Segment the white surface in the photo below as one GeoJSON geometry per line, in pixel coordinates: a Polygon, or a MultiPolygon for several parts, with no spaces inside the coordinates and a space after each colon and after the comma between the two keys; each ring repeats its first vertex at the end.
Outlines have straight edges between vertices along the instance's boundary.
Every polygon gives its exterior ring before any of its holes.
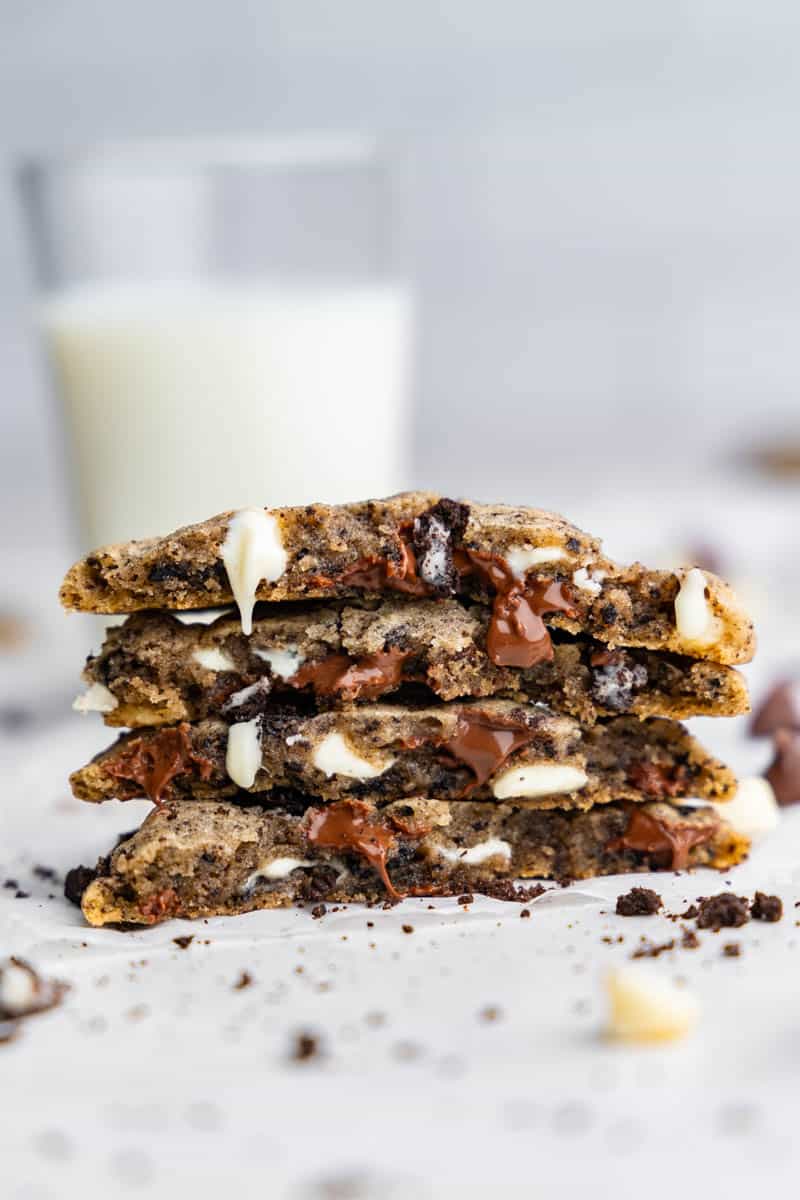
{"type": "MultiPolygon", "coordinates": [[[[225,1193],[270,1199],[489,1197],[506,1184],[526,1196],[624,1197],[789,1195],[795,1185],[800,1051],[800,938],[793,905],[800,896],[800,813],[790,812],[745,865],[729,875],[659,876],[655,884],[673,913],[698,895],[723,889],[728,877],[737,893],[774,889],[783,896],[787,914],[780,924],[701,934],[701,948],[664,955],[641,968],[684,980],[702,1008],[701,1026],[685,1041],[663,1047],[631,1047],[603,1041],[605,973],[626,962],[641,933],[656,942],[674,937],[678,927],[662,917],[625,920],[611,915],[615,898],[634,878],[602,880],[551,892],[534,904],[530,920],[519,919],[519,905],[478,899],[467,913],[453,899],[407,902],[391,912],[353,907],[313,921],[307,909],[198,923],[174,922],[136,934],[87,929],[56,887],[31,875],[35,862],[64,870],[107,849],[115,834],[137,825],[146,804],[82,806],[68,797],[65,775],[105,740],[99,724],[75,719],[2,746],[3,822],[0,877],[12,875],[31,896],[27,901],[0,887],[0,945],[73,985],[61,1009],[26,1022],[18,1042],[0,1048],[3,1111],[0,1140],[4,1200],[142,1193],[152,1197],[225,1193]],[[287,1061],[294,1034],[300,1029],[320,1035],[328,1055],[302,1065],[287,1061]],[[720,947],[730,939],[743,943],[741,959],[723,958],[720,947]],[[190,932],[196,940],[185,952],[171,939],[190,932]],[[234,990],[243,969],[254,976],[251,988],[234,990]],[[501,1010],[494,1022],[480,1016],[489,1006],[501,1010]]],[[[762,749],[738,755],[750,768],[762,749]]]]}

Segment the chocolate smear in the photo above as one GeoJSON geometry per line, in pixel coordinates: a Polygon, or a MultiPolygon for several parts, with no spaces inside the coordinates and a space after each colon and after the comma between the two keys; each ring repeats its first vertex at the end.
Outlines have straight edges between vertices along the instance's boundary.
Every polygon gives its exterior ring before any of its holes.
{"type": "Polygon", "coordinates": [[[711,840],[716,830],[715,826],[711,823],[699,829],[679,824],[668,824],[652,814],[633,805],[630,811],[628,827],[622,836],[611,841],[606,848],[610,851],[628,850],[652,856],[658,865],[666,869],[678,870],[685,869],[688,864],[690,850],[711,840]]]}
{"type": "Polygon", "coordinates": [[[153,803],[160,806],[172,780],[181,775],[196,772],[202,780],[208,780],[213,770],[213,765],[210,760],[194,752],[192,745],[189,724],[183,723],[177,727],[165,729],[129,740],[113,759],[103,766],[110,776],[138,784],[153,803]]]}

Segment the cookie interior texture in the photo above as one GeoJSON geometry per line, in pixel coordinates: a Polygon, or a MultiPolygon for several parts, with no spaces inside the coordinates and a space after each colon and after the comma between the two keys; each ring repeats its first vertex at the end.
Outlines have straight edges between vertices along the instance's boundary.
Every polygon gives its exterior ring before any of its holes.
{"type": "MultiPolygon", "coordinates": [[[[702,573],[707,605],[718,628],[711,643],[691,642],[677,630],[675,604],[682,583],[679,573],[647,570],[640,564],[621,566],[604,557],[598,541],[556,514],[527,508],[456,501],[426,493],[406,493],[386,499],[339,506],[316,505],[268,510],[285,557],[285,567],[275,579],[258,583],[256,598],[270,602],[400,593],[440,598],[456,595],[487,601],[505,585],[543,592],[554,585],[564,589],[565,604],[546,613],[548,626],[586,634],[612,646],[634,646],[671,651],[725,664],[750,661],[755,644],[752,622],[729,587],[710,573],[702,573]]],[[[61,589],[61,601],[68,609],[109,613],[132,612],[150,608],[188,610],[231,603],[233,595],[221,553],[234,514],[226,513],[160,538],[104,547],[85,557],[68,572],[61,589]]]]}
{"type": "Polygon", "coordinates": [[[264,707],[257,693],[235,709],[236,722],[231,726],[218,717],[196,723],[127,733],[70,778],[75,797],[92,802],[149,795],[154,801],[232,795],[242,787],[253,794],[289,786],[330,801],[350,796],[380,803],[422,794],[447,799],[506,799],[513,795],[536,807],[584,808],[613,801],[696,797],[723,801],[734,795],[736,784],[732,772],[707,752],[679,723],[657,718],[621,717],[590,727],[535,706],[496,699],[416,708],[393,704],[349,705],[337,710],[306,715],[293,708],[264,707]],[[241,725],[260,765],[246,786],[231,770],[229,747],[241,725]]]}
{"type": "Polygon", "coordinates": [[[266,808],[214,801],[169,804],[152,812],[138,832],[124,840],[93,872],[83,872],[74,893],[91,925],[124,922],[151,924],[170,917],[202,917],[319,901],[380,903],[410,894],[453,895],[475,890],[513,899],[515,892],[499,885],[516,878],[579,879],[597,875],[704,865],[726,869],[745,857],[749,844],[710,808],[682,808],[669,803],[649,803],[632,814],[646,832],[634,831],[630,805],[615,803],[583,813],[539,811],[514,805],[416,799],[395,803],[378,812],[359,802],[342,801],[351,838],[344,846],[315,840],[315,831],[331,811],[307,805],[307,797],[266,808]]]}
{"type": "Polygon", "coordinates": [[[135,727],[198,720],[218,714],[244,689],[260,683],[261,694],[280,701],[300,694],[312,697],[321,708],[421,689],[440,699],[499,696],[542,703],[587,723],[621,714],[683,718],[695,715],[735,715],[749,710],[745,678],[733,668],[680,655],[637,648],[611,650],[595,639],[553,630],[552,657],[527,668],[495,665],[486,651],[490,609],[478,604],[463,605],[454,599],[429,600],[384,599],[371,605],[335,604],[260,606],[251,635],[243,635],[237,615],[225,613],[209,624],[182,621],[167,613],[145,611],[108,630],[100,652],[89,659],[83,675],[87,684],[109,689],[101,707],[107,725],[135,727]]]}

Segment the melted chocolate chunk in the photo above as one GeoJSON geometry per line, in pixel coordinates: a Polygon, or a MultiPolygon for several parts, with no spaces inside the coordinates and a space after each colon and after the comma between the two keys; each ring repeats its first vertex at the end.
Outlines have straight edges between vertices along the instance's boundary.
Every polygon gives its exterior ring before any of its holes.
{"type": "Polygon", "coordinates": [[[789,806],[800,802],[800,732],[788,729],[778,729],[774,736],[774,760],[764,775],[772,787],[778,804],[782,806],[789,806]]]}
{"type": "Polygon", "coordinates": [[[800,684],[795,681],[786,680],[775,684],[756,711],[751,721],[750,732],[755,736],[770,735],[781,729],[791,729],[800,730],[800,684]]]}
{"type": "Polygon", "coordinates": [[[441,749],[443,754],[470,769],[474,777],[461,794],[463,796],[483,785],[508,757],[518,749],[530,743],[536,737],[536,730],[523,722],[486,716],[486,713],[461,710],[455,735],[443,743],[441,749]]]}
{"type": "Polygon", "coordinates": [[[739,897],[732,893],[722,893],[712,897],[700,899],[697,920],[697,927],[707,929],[718,930],[724,927],[739,927],[745,924],[750,918],[749,907],[746,897],[739,897]]]}
{"type": "Polygon", "coordinates": [[[648,680],[647,669],[641,664],[634,662],[631,657],[622,651],[603,651],[592,654],[590,661],[592,679],[591,694],[597,703],[612,711],[626,711],[630,708],[634,693],[645,687],[648,680]]]}
{"type": "Polygon", "coordinates": [[[288,681],[291,686],[297,688],[310,687],[317,696],[330,696],[346,693],[350,699],[373,699],[398,687],[404,679],[403,667],[410,654],[395,647],[355,659],[343,654],[333,654],[317,662],[303,664],[288,681]]]}
{"type": "Polygon", "coordinates": [[[656,864],[666,869],[680,870],[688,866],[690,849],[710,842],[717,828],[710,822],[702,828],[693,828],[685,825],[662,822],[659,818],[637,806],[631,806],[628,827],[622,836],[611,841],[606,848],[610,851],[625,850],[646,854],[652,858],[656,864]]]}
{"type": "Polygon", "coordinates": [[[137,783],[152,802],[160,805],[173,779],[183,774],[197,773],[202,780],[209,779],[214,767],[210,760],[194,752],[191,740],[190,727],[186,722],[176,727],[164,729],[150,735],[131,739],[113,761],[105,764],[105,769],[112,777],[137,783]]]}
{"type": "Polygon", "coordinates": [[[654,798],[673,797],[685,790],[688,779],[688,772],[681,763],[670,767],[650,762],[640,762],[632,765],[627,772],[628,782],[646,795],[654,798]]]}
{"type": "Polygon", "coordinates": [[[469,513],[468,506],[452,500],[444,499],[415,519],[413,526],[413,545],[419,577],[438,596],[449,596],[456,593],[459,575],[454,563],[454,544],[462,538],[466,527],[469,513]]]}
{"type": "Polygon", "coordinates": [[[628,893],[618,896],[616,904],[616,914],[627,917],[653,915],[659,911],[663,903],[662,898],[653,890],[640,887],[633,887],[628,893]]]}
{"type": "Polygon", "coordinates": [[[358,853],[378,873],[388,894],[395,900],[403,898],[390,881],[387,869],[387,857],[396,844],[397,834],[386,825],[373,820],[374,810],[360,801],[342,800],[327,805],[323,808],[310,809],[305,832],[306,837],[310,845],[358,853]]]}
{"type": "Polygon", "coordinates": [[[339,581],[343,586],[359,588],[374,592],[380,592],[386,588],[415,596],[428,596],[433,594],[429,585],[418,576],[416,559],[413,548],[408,539],[407,529],[399,531],[399,547],[397,557],[383,557],[367,558],[359,560],[341,573],[339,581]]]}

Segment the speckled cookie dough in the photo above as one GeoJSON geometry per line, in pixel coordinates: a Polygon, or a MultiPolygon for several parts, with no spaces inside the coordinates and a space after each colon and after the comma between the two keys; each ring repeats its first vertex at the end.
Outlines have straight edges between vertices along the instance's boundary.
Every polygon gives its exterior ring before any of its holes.
{"type": "Polygon", "coordinates": [[[557,515],[536,509],[455,501],[427,493],[405,493],[391,498],[338,506],[317,505],[223,514],[162,538],[104,547],[85,557],[68,572],[61,589],[61,601],[68,609],[109,613],[132,612],[149,608],[187,610],[237,602],[244,632],[250,628],[254,603],[394,594],[443,598],[459,595],[492,603],[492,630],[487,649],[495,665],[534,665],[550,627],[585,633],[609,645],[666,650],[726,665],[749,661],[756,645],[751,621],[728,586],[708,572],[689,567],[678,572],[650,571],[639,564],[621,566],[602,556],[600,542],[557,515]]]}
{"type": "Polygon", "coordinates": [[[377,903],[413,895],[454,895],[482,890],[502,898],[517,898],[511,880],[522,878],[569,880],[599,875],[701,866],[727,869],[746,855],[749,844],[709,808],[683,808],[667,803],[649,803],[636,812],[647,824],[646,836],[632,830],[631,809],[620,802],[584,813],[543,812],[514,805],[471,802],[452,804],[416,798],[394,803],[378,811],[358,801],[341,801],[327,808],[307,807],[307,798],[298,797],[277,808],[247,807],[216,801],[170,804],[153,811],[139,830],[89,872],[84,868],[76,895],[91,925],[125,922],[152,924],[173,917],[199,918],[319,901],[377,903]]]}
{"type": "Polygon", "coordinates": [[[157,803],[178,797],[205,798],[291,787],[328,801],[349,797],[384,803],[404,796],[426,794],[443,799],[512,799],[536,807],[587,808],[612,801],[694,797],[718,800],[732,798],[736,785],[732,772],[706,752],[680,723],[654,718],[644,721],[624,716],[586,729],[569,717],[555,715],[541,707],[499,700],[443,704],[426,708],[382,704],[345,706],[339,710],[307,715],[294,708],[265,705],[256,690],[228,712],[228,719],[210,718],[197,723],[144,730],[125,735],[70,778],[74,794],[82,800],[129,799],[146,794],[157,803]]]}

